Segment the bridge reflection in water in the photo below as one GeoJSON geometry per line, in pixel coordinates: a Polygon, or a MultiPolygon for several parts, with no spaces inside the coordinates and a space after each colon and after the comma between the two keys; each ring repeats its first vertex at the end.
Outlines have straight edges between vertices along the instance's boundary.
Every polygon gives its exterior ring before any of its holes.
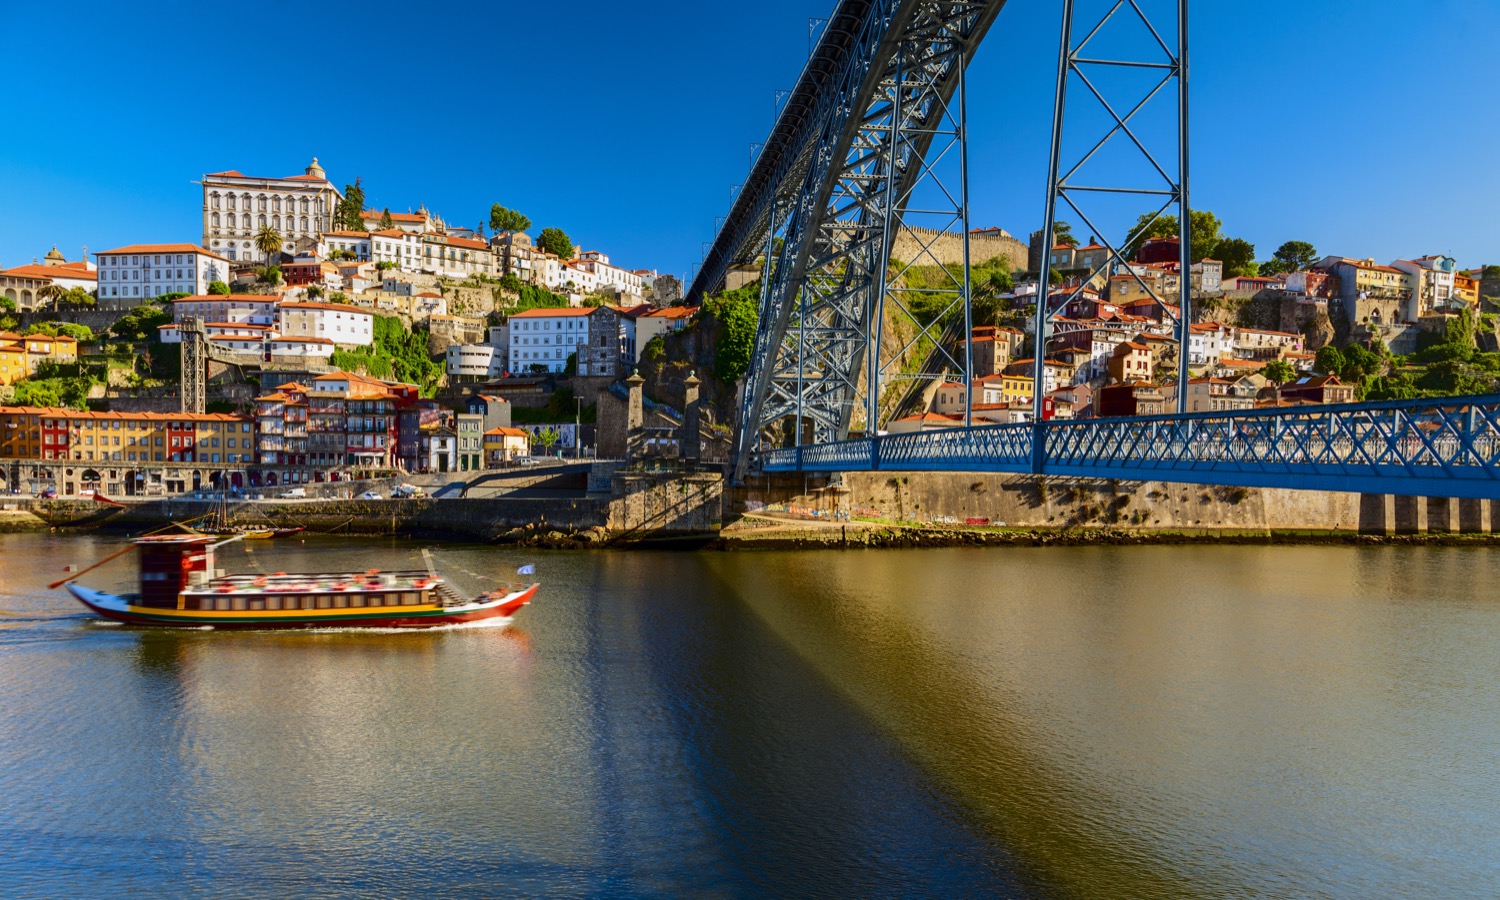
{"type": "Polygon", "coordinates": [[[979,471],[1282,488],[1489,499],[1500,498],[1500,395],[1212,413],[1057,421],[920,432],[762,451],[761,464],[765,472],[902,471],[979,471]]]}

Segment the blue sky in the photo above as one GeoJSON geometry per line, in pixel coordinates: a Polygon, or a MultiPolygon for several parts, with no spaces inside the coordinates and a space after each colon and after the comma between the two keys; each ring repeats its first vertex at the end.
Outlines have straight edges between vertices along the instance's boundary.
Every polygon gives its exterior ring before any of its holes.
{"type": "MultiPolygon", "coordinates": [[[[166,2],[146,13],[129,4],[77,3],[66,8],[66,47],[49,38],[7,43],[5,106],[11,126],[0,149],[0,265],[26,263],[56,243],[68,257],[124,244],[200,239],[200,175],[231,168],[255,175],[298,174],[314,155],[339,186],[361,175],[371,204],[401,211],[421,204],[471,227],[498,201],[528,213],[536,227],[562,226],[580,245],[605,250],[620,264],[683,274],[696,262],[773,117],[773,90],[790,87],[806,55],[808,18],[828,14],[834,0],[761,0],[755,4],[574,2],[569,4],[294,4],[273,1],[250,7],[166,2]]],[[[1493,215],[1500,197],[1500,120],[1486,37],[1500,32],[1500,0],[1267,1],[1256,4],[1199,3],[1193,8],[1193,205],[1219,213],[1227,233],[1251,239],[1264,259],[1285,239],[1308,239],[1324,252],[1381,259],[1451,252],[1466,266],[1500,261],[1493,215]]],[[[1060,12],[1056,0],[1010,0],[970,68],[972,221],[1024,235],[1041,223],[1060,12]]],[[[0,0],[0,32],[56,36],[59,7],[0,0]]]]}

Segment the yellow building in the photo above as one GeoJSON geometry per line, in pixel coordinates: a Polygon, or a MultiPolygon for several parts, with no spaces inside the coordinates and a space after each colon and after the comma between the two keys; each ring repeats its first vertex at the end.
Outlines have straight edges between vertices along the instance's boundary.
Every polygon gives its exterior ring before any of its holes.
{"type": "Polygon", "coordinates": [[[254,461],[254,438],[252,421],[246,417],[223,414],[188,414],[95,412],[60,408],[0,407],[0,456],[17,459],[66,460],[86,462],[149,463],[182,462],[215,465],[246,466],[254,461]]]}
{"type": "Polygon", "coordinates": [[[1034,382],[1033,375],[1028,373],[1006,373],[1001,376],[1002,384],[1002,397],[1001,402],[1013,405],[1031,405],[1034,394],[1034,382]]]}
{"type": "Polygon", "coordinates": [[[1480,301],[1480,283],[1478,279],[1458,271],[1454,276],[1454,296],[1468,305],[1469,309],[1477,309],[1480,301]]]}
{"type": "Polygon", "coordinates": [[[0,385],[11,385],[29,376],[28,357],[24,347],[12,346],[0,346],[0,385]]]}
{"type": "Polygon", "coordinates": [[[485,467],[493,467],[530,454],[530,434],[523,429],[512,427],[498,427],[484,432],[483,439],[483,458],[485,467]]]}

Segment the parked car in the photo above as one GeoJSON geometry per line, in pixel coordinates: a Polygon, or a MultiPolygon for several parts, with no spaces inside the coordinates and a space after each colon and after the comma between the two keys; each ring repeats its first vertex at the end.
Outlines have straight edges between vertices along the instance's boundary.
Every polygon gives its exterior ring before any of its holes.
{"type": "Polygon", "coordinates": [[[538,465],[537,460],[529,456],[527,457],[520,457],[517,461],[518,465],[525,467],[529,467],[538,465]]]}
{"type": "Polygon", "coordinates": [[[359,499],[364,500],[380,500],[385,498],[377,491],[366,491],[359,496],[359,499]]]}
{"type": "Polygon", "coordinates": [[[56,489],[47,489],[42,492],[40,496],[44,499],[55,499],[58,495],[56,489]]]}
{"type": "Polygon", "coordinates": [[[302,499],[308,497],[305,488],[297,487],[285,491],[278,495],[280,499],[302,499]]]}
{"type": "Polygon", "coordinates": [[[390,492],[393,499],[408,498],[419,498],[425,496],[425,492],[421,488],[408,484],[401,484],[390,492]]]}

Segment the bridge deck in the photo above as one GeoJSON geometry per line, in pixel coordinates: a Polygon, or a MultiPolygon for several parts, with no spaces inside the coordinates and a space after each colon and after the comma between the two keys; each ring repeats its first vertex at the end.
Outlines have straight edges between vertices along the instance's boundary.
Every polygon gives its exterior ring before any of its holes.
{"type": "Polygon", "coordinates": [[[940,430],[765,451],[761,467],[766,472],[903,471],[977,471],[1452,497],[1500,499],[1500,394],[1425,400],[1141,417],[1076,420],[940,430]]]}

